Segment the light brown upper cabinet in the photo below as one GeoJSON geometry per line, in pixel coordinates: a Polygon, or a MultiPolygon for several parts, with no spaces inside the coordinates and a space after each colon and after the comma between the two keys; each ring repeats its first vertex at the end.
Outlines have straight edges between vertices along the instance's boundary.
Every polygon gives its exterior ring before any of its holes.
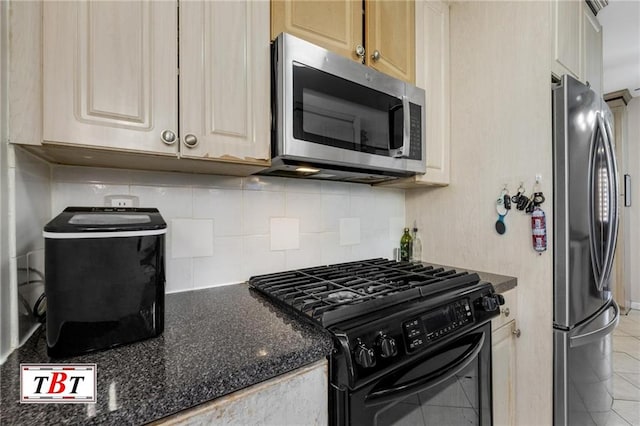
{"type": "Polygon", "coordinates": [[[358,1],[336,1],[272,0],[271,5],[271,38],[273,39],[282,32],[286,32],[349,58],[359,61],[363,60],[358,54],[358,45],[363,46],[363,24],[362,3],[358,1]]]}
{"type": "Polygon", "coordinates": [[[286,32],[323,47],[329,50],[370,66],[384,73],[414,84],[415,78],[415,2],[402,0],[390,1],[365,0],[364,2],[347,0],[332,1],[272,0],[271,5],[271,35],[272,39],[282,32],[286,32]]]}
{"type": "MultiPolygon", "coordinates": [[[[270,157],[269,101],[270,75],[269,3],[249,1],[221,2],[197,1],[181,2],[178,16],[178,2],[115,1],[111,2],[43,2],[43,142],[48,145],[92,148],[104,151],[152,154],[156,157],[208,160],[211,172],[234,173],[228,166],[233,163],[266,167],[270,157]],[[224,171],[215,169],[215,164],[223,164],[224,171]]],[[[250,168],[237,174],[258,171],[250,168]]]]}
{"type": "Polygon", "coordinates": [[[370,0],[365,2],[365,47],[367,51],[366,64],[382,72],[410,82],[415,82],[415,1],[382,1],[370,0]]]}

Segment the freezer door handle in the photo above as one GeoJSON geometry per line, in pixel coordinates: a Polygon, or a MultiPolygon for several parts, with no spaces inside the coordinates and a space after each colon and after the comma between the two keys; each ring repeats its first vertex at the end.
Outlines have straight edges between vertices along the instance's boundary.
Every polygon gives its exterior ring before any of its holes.
{"type": "Polygon", "coordinates": [[[593,330],[589,330],[583,333],[570,337],[570,347],[572,348],[584,345],[596,341],[613,332],[619,321],[619,308],[617,304],[614,300],[611,300],[610,305],[603,311],[586,324],[580,326],[578,330],[589,329],[589,327],[593,322],[598,320],[605,312],[612,308],[614,309],[614,314],[612,319],[604,326],[593,330]]]}

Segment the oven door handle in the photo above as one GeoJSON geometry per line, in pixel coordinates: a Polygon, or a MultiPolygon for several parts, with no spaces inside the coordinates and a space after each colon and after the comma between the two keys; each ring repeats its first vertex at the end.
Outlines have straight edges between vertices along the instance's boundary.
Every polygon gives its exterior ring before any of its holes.
{"type": "Polygon", "coordinates": [[[384,404],[411,396],[416,393],[424,391],[434,387],[448,380],[465,369],[478,355],[484,346],[485,340],[485,333],[483,332],[476,338],[476,342],[459,357],[442,368],[437,371],[427,375],[393,387],[372,392],[365,399],[365,405],[370,406],[384,404]]]}

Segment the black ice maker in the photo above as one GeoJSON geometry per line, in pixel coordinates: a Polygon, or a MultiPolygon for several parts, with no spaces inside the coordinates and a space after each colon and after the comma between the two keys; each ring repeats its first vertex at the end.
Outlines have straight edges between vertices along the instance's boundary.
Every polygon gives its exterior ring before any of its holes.
{"type": "Polygon", "coordinates": [[[45,249],[45,291],[47,299],[46,331],[49,357],[64,357],[112,347],[160,335],[164,327],[165,257],[166,223],[156,208],[122,208],[68,207],[44,227],[45,249]]]}

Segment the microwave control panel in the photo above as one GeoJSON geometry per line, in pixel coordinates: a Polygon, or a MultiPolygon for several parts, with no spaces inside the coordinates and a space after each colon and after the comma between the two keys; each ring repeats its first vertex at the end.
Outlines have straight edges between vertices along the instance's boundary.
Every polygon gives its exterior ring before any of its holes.
{"type": "Polygon", "coordinates": [[[410,103],[410,149],[409,158],[415,160],[421,160],[423,155],[422,151],[423,147],[422,134],[422,127],[421,123],[422,117],[422,108],[418,105],[410,103]]]}

